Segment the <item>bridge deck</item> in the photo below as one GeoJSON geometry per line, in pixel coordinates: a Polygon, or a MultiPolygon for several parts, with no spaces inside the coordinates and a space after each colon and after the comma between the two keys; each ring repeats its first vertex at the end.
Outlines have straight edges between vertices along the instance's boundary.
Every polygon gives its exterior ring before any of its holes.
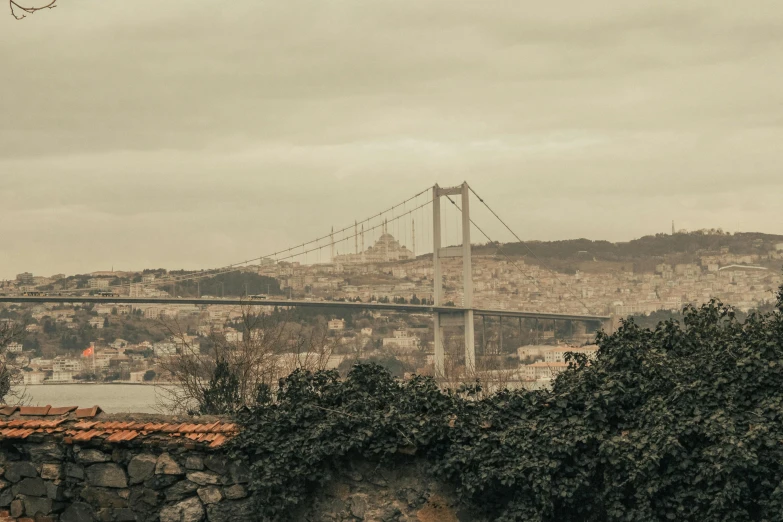
{"type": "MultiPolygon", "coordinates": [[[[83,296],[0,296],[0,303],[93,303],[116,304],[181,304],[239,306],[244,305],[331,308],[349,308],[371,310],[383,310],[413,313],[455,313],[466,312],[466,308],[425,305],[385,303],[372,303],[333,301],[321,301],[274,299],[255,300],[238,298],[150,298],[83,296]]],[[[481,316],[496,316],[556,320],[591,321],[605,321],[610,319],[610,316],[545,313],[528,311],[479,309],[473,308],[474,314],[481,316]]]]}

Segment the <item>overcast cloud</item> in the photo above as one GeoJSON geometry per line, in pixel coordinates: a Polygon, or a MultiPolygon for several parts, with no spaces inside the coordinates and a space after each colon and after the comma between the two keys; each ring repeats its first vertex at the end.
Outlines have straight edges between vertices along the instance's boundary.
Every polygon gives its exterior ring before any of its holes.
{"type": "MultiPolygon", "coordinates": [[[[783,4],[779,0],[635,1],[322,0],[158,1],[60,0],[60,6],[19,21],[0,15],[0,279],[28,270],[40,275],[149,267],[196,268],[223,265],[305,240],[384,208],[437,182],[444,186],[468,180],[525,239],[587,238],[624,240],[669,229],[673,218],[679,228],[718,228],[783,233],[783,4]]],[[[511,239],[479,212],[490,233],[505,241],[511,239]]]]}

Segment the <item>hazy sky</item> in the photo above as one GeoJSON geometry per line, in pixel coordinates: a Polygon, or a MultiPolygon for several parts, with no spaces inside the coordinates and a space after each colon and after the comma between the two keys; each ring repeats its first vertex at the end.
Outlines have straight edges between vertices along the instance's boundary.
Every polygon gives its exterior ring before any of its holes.
{"type": "MultiPolygon", "coordinates": [[[[679,228],[719,227],[783,234],[783,3],[779,0],[635,1],[323,0],[156,1],[60,0],[58,8],[17,21],[3,12],[0,23],[0,279],[28,270],[41,275],[149,267],[194,268],[226,264],[311,238],[362,217],[433,184],[471,183],[525,239],[589,238],[619,240],[670,230],[672,218],[679,228]]],[[[501,240],[510,240],[481,213],[475,217],[501,240]]]]}

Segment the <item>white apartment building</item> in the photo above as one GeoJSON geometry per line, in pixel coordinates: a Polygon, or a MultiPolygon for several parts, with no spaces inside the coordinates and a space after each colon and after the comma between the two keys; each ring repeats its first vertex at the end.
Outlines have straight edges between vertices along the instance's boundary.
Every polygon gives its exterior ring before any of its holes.
{"type": "Polygon", "coordinates": [[[52,359],[46,359],[40,357],[36,358],[32,358],[29,364],[31,368],[37,369],[41,371],[52,371],[54,363],[52,359]]]}
{"type": "Polygon", "coordinates": [[[341,319],[333,319],[328,322],[328,329],[333,331],[344,330],[345,328],[345,320],[341,319]]]}
{"type": "Polygon", "coordinates": [[[522,375],[525,380],[547,380],[552,379],[567,368],[568,364],[561,362],[536,362],[536,363],[522,366],[522,375]]]}
{"type": "Polygon", "coordinates": [[[92,289],[108,289],[110,283],[109,279],[99,278],[93,278],[88,280],[88,287],[92,289]]]}
{"type": "Polygon", "coordinates": [[[140,383],[144,382],[144,376],[146,372],[146,370],[142,370],[144,371],[134,371],[129,373],[129,382],[134,383],[140,383]]]}
{"type": "Polygon", "coordinates": [[[53,362],[51,382],[73,382],[73,376],[81,372],[83,367],[82,362],[78,359],[62,358],[56,357],[53,362]]]}
{"type": "Polygon", "coordinates": [[[24,384],[27,385],[38,385],[43,384],[46,376],[45,372],[37,371],[33,371],[31,372],[23,372],[24,384]]]}
{"type": "Polygon", "coordinates": [[[224,333],[225,341],[231,343],[237,343],[243,341],[243,332],[238,331],[234,329],[227,329],[224,333]]]}
{"type": "Polygon", "coordinates": [[[23,350],[23,345],[20,343],[16,342],[12,342],[7,345],[7,351],[10,353],[21,353],[23,350]]]}
{"type": "Polygon", "coordinates": [[[89,323],[92,328],[97,329],[102,329],[104,326],[104,319],[99,317],[100,318],[93,318],[89,320],[89,323]]]}
{"type": "Polygon", "coordinates": [[[93,310],[99,315],[108,315],[112,313],[113,305],[104,304],[100,304],[95,306],[93,310]]]}
{"type": "Polygon", "coordinates": [[[566,346],[553,348],[544,353],[544,362],[549,363],[561,362],[565,364],[565,354],[571,352],[571,353],[584,354],[590,359],[594,359],[598,350],[598,345],[590,345],[592,346],[578,347],[570,347],[566,346]]]}
{"type": "Polygon", "coordinates": [[[546,352],[552,349],[552,345],[525,345],[527,346],[522,346],[517,349],[517,354],[520,360],[529,358],[538,359],[543,359],[546,352]]]}
{"type": "Polygon", "coordinates": [[[215,307],[210,307],[208,312],[210,320],[214,321],[225,320],[228,314],[224,307],[219,308],[215,307]]]}
{"type": "Polygon", "coordinates": [[[158,357],[174,355],[177,353],[177,347],[175,343],[169,342],[160,342],[153,344],[153,353],[158,357]]]}
{"type": "Polygon", "coordinates": [[[408,352],[416,350],[419,346],[421,340],[416,336],[410,335],[408,331],[404,329],[394,330],[393,337],[389,338],[383,338],[383,348],[393,348],[402,351],[408,352]]]}
{"type": "Polygon", "coordinates": [[[160,317],[162,312],[162,308],[158,306],[151,306],[144,309],[143,313],[145,318],[150,319],[156,319],[160,317]]]}

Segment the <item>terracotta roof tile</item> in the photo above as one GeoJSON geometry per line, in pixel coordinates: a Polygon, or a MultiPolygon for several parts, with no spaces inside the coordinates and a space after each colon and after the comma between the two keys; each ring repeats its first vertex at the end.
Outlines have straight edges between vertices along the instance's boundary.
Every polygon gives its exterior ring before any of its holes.
{"type": "Polygon", "coordinates": [[[214,448],[223,444],[238,432],[238,426],[230,422],[217,421],[202,423],[193,418],[193,422],[177,423],[155,422],[141,422],[129,420],[100,420],[101,408],[97,405],[90,408],[79,408],[75,406],[57,407],[26,407],[0,406],[0,414],[10,418],[0,421],[0,438],[23,439],[35,433],[48,434],[60,434],[65,443],[70,444],[77,442],[83,443],[99,437],[109,443],[127,442],[141,437],[155,441],[192,445],[197,442],[214,448]],[[18,410],[20,415],[28,418],[12,417],[18,410]]]}
{"type": "Polygon", "coordinates": [[[73,440],[76,441],[82,442],[82,441],[86,442],[97,436],[105,434],[100,430],[90,430],[77,433],[73,436],[73,440]]]}
{"type": "Polygon", "coordinates": [[[223,444],[227,439],[222,435],[218,435],[213,441],[210,445],[211,448],[217,447],[223,444]]]}
{"type": "Polygon", "coordinates": [[[83,418],[94,417],[103,410],[98,406],[96,405],[91,408],[84,408],[76,409],[75,414],[77,418],[83,418]]]}
{"type": "Polygon", "coordinates": [[[44,416],[48,413],[51,408],[51,404],[46,406],[38,407],[33,407],[25,406],[21,407],[20,411],[20,415],[31,416],[35,415],[38,416],[44,416]]]}
{"type": "Polygon", "coordinates": [[[112,442],[128,441],[133,439],[137,437],[139,433],[135,431],[128,431],[125,430],[121,431],[117,431],[111,434],[107,439],[107,441],[112,442]]]}
{"type": "Polygon", "coordinates": [[[51,416],[60,415],[64,415],[72,412],[76,410],[79,406],[68,406],[64,407],[58,407],[50,409],[47,415],[51,416]]]}

